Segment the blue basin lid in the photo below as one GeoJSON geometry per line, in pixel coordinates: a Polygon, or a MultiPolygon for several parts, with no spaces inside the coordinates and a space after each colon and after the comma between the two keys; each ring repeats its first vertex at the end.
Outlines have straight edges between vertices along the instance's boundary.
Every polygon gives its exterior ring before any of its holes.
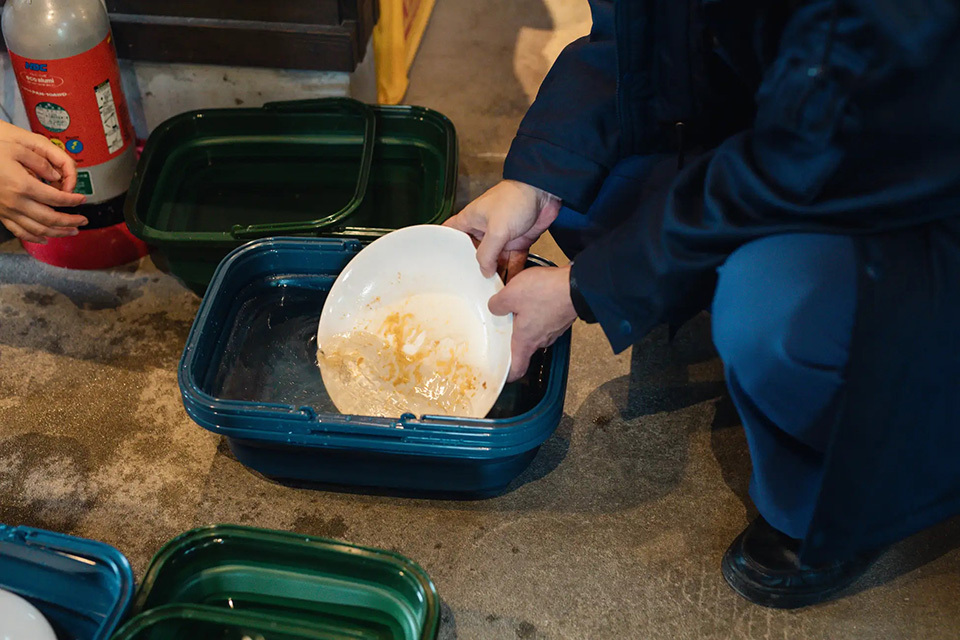
{"type": "Polygon", "coordinates": [[[14,593],[26,599],[38,608],[52,626],[61,640],[107,640],[121,621],[131,600],[134,588],[134,577],[128,561],[117,549],[99,542],[27,527],[12,527],[0,525],[0,588],[14,593]]]}

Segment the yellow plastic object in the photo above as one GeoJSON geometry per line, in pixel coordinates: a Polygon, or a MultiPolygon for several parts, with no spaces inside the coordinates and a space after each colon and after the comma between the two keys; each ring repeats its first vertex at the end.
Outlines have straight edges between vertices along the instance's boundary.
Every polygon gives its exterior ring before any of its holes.
{"type": "Polygon", "coordinates": [[[383,104],[398,104],[404,97],[408,84],[408,74],[436,0],[380,0],[380,17],[373,34],[373,38],[377,77],[378,101],[383,104]]]}

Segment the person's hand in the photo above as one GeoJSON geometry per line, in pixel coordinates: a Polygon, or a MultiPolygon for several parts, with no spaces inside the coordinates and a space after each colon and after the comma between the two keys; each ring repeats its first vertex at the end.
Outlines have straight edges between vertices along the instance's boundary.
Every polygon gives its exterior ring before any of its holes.
{"type": "Polygon", "coordinates": [[[560,201],[549,193],[520,182],[505,180],[494,186],[463,209],[460,213],[446,221],[445,225],[464,231],[478,241],[477,258],[484,275],[488,277],[497,272],[498,264],[502,264],[510,275],[519,273],[525,265],[529,249],[557,217],[560,207],[560,201]]]}
{"type": "Polygon", "coordinates": [[[59,177],[49,181],[53,186],[63,191],[72,192],[76,186],[77,170],[75,162],[66,152],[55,145],[45,137],[0,120],[0,142],[16,143],[29,149],[44,158],[54,169],[59,177]]]}
{"type": "Polygon", "coordinates": [[[537,350],[548,347],[576,321],[577,317],[570,295],[570,266],[560,267],[534,267],[520,272],[498,293],[491,298],[488,305],[493,314],[502,316],[513,313],[512,360],[508,381],[515,381],[526,373],[531,358],[537,350]]]}
{"type": "Polygon", "coordinates": [[[9,231],[22,240],[44,244],[47,237],[61,237],[77,235],[77,227],[87,224],[87,219],[82,216],[57,212],[52,207],[69,207],[83,204],[85,196],[72,193],[77,177],[76,166],[71,157],[44,137],[24,130],[7,123],[0,123],[0,221],[9,231]]]}

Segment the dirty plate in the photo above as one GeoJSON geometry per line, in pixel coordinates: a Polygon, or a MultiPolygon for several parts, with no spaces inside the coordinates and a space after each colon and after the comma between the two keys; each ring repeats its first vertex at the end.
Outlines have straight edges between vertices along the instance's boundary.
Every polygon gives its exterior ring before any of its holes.
{"type": "Polygon", "coordinates": [[[435,225],[419,225],[392,232],[365,247],[343,270],[332,287],[320,317],[317,338],[318,360],[325,386],[333,402],[341,413],[395,417],[405,413],[483,418],[491,410],[504,386],[511,362],[512,316],[496,317],[488,309],[488,300],[504,286],[499,277],[482,276],[470,237],[460,231],[435,225]]]}

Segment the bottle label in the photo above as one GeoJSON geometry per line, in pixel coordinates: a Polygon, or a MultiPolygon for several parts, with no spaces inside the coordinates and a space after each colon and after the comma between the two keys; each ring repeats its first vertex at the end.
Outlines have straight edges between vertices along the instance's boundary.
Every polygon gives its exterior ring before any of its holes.
{"type": "Polygon", "coordinates": [[[81,54],[54,60],[41,60],[25,58],[11,51],[10,55],[32,130],[45,136],[72,156],[80,167],[89,167],[106,162],[120,155],[135,139],[121,85],[120,72],[112,39],[109,34],[100,44],[81,54]]]}
{"type": "Polygon", "coordinates": [[[91,196],[95,195],[92,178],[89,171],[78,171],[77,182],[74,192],[82,195],[91,196]]]}

